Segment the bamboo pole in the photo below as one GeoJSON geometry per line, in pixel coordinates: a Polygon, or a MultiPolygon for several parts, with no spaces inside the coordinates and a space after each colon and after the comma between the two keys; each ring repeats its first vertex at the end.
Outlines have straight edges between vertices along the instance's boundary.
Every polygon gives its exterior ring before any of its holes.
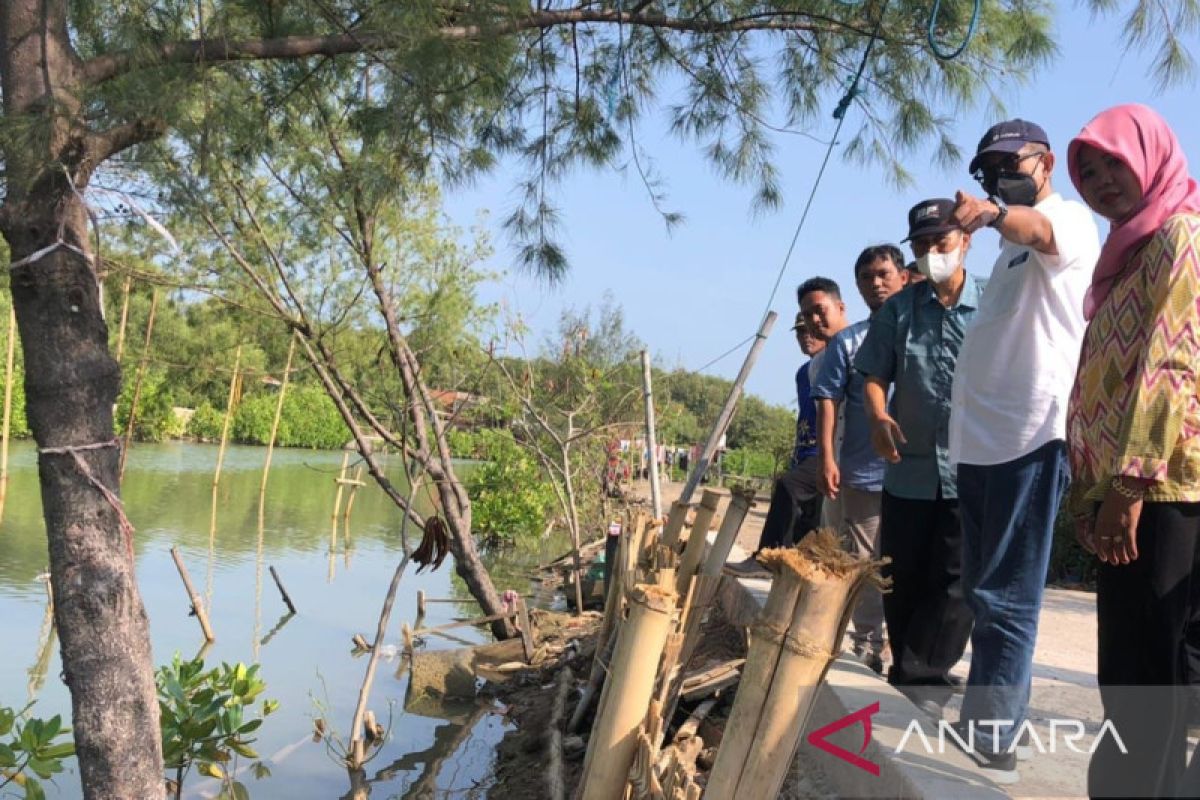
{"type": "Polygon", "coordinates": [[[710,798],[732,798],[745,763],[779,657],[780,645],[769,632],[784,632],[790,623],[801,588],[801,578],[797,561],[789,556],[791,548],[767,549],[760,553],[759,560],[774,576],[766,602],[752,630],[751,640],[739,687],[709,779],[708,790],[710,798]]]}
{"type": "Polygon", "coordinates": [[[259,501],[260,517],[262,516],[266,490],[273,454],[276,439],[286,393],[288,387],[296,343],[296,336],[292,335],[290,342],[283,378],[279,390],[279,394],[271,429],[260,487],[259,501]]]}
{"type": "Polygon", "coordinates": [[[12,400],[15,359],[15,346],[17,335],[15,309],[10,305],[6,353],[5,382],[2,423],[0,423],[0,519],[2,519],[6,502],[9,478],[8,466],[12,400]]]}
{"type": "Polygon", "coordinates": [[[650,469],[649,473],[652,507],[654,518],[659,520],[662,515],[662,507],[660,481],[657,465],[657,449],[655,415],[652,391],[652,376],[650,358],[647,350],[642,350],[641,355],[643,392],[645,408],[647,446],[649,451],[650,469]]]}
{"type": "Polygon", "coordinates": [[[192,583],[189,575],[176,549],[172,546],[170,553],[176,566],[195,615],[207,642],[211,642],[215,639],[204,604],[192,583]]]}
{"type": "Polygon", "coordinates": [[[212,488],[210,515],[210,524],[206,565],[205,596],[206,604],[211,604],[212,599],[215,561],[215,545],[217,518],[218,487],[214,484],[212,488]]]}
{"type": "Polygon", "coordinates": [[[672,503],[667,521],[660,538],[661,544],[675,549],[686,521],[687,514],[690,509],[690,504],[678,501],[672,503]]]}
{"type": "Polygon", "coordinates": [[[292,614],[296,614],[296,609],[292,600],[283,585],[274,566],[270,565],[269,571],[280,593],[284,603],[292,614]]]}
{"type": "Polygon", "coordinates": [[[128,423],[125,435],[124,445],[121,450],[119,465],[118,484],[122,480],[134,430],[141,388],[147,366],[158,300],[158,292],[156,288],[152,293],[142,354],[139,364],[130,405],[128,423]]]}
{"type": "Polygon", "coordinates": [[[394,601],[403,573],[409,560],[409,556],[406,552],[393,576],[382,608],[363,683],[360,690],[351,728],[351,746],[346,758],[351,769],[360,769],[365,762],[365,749],[362,734],[362,723],[379,656],[380,645],[383,641],[394,601]]]}
{"type": "Polygon", "coordinates": [[[802,588],[747,760],[738,785],[736,797],[775,797],[781,789],[820,686],[833,660],[837,657],[855,596],[879,569],[874,562],[857,558],[843,551],[836,536],[827,531],[825,536],[809,536],[807,546],[802,544],[799,552],[807,561],[802,588]]]}
{"type": "Polygon", "coordinates": [[[680,502],[689,502],[711,462],[720,441],[727,429],[742,393],[744,385],[777,318],[776,312],[770,310],[764,318],[756,334],[755,339],[731,388],[724,405],[695,464],[679,498],[680,502]]]}
{"type": "Polygon", "coordinates": [[[658,662],[671,629],[676,599],[674,592],[647,585],[633,587],[629,595],[629,616],[622,626],[600,702],[600,709],[590,738],[576,797],[580,800],[619,800],[623,797],[636,750],[638,730],[646,716],[654,689],[658,662]]]}
{"type": "Polygon", "coordinates": [[[349,484],[351,488],[347,497],[346,504],[343,514],[343,518],[347,526],[349,522],[357,491],[365,484],[362,480],[363,467],[361,465],[356,468],[354,476],[349,484]]]}
{"type": "Polygon", "coordinates": [[[700,570],[700,574],[712,576],[720,575],[746,516],[753,505],[755,494],[753,490],[736,490],[731,493],[731,498],[717,536],[700,570]]]}
{"type": "Polygon", "coordinates": [[[712,520],[720,504],[721,495],[714,490],[706,489],[703,493],[700,505],[695,514],[692,527],[676,573],[676,592],[681,596],[686,596],[689,583],[704,559],[708,531],[712,520]]]}
{"type": "Polygon", "coordinates": [[[235,405],[235,394],[237,386],[240,366],[240,358],[243,345],[239,344],[235,352],[235,363],[231,377],[226,410],[223,421],[216,466],[213,479],[214,488],[218,485],[228,442],[228,436],[235,405]]]}
{"type": "Polygon", "coordinates": [[[132,276],[127,274],[123,286],[123,299],[116,346],[115,360],[120,364],[122,362],[126,333],[132,281],[132,276]]]}

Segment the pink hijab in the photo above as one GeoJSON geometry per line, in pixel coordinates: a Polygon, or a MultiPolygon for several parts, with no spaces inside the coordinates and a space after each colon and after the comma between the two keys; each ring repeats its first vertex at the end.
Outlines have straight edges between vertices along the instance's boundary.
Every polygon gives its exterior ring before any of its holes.
{"type": "Polygon", "coordinates": [[[1078,191],[1080,186],[1078,158],[1081,147],[1087,145],[1120,158],[1138,178],[1144,196],[1127,217],[1113,222],[1108,236],[1103,245],[1084,304],[1084,318],[1091,320],[1132,255],[1153,236],[1169,217],[1176,213],[1200,210],[1200,188],[1190,176],[1187,161],[1172,130],[1158,113],[1143,104],[1125,104],[1103,111],[1088,123],[1068,147],[1068,166],[1071,178],[1078,191]]]}

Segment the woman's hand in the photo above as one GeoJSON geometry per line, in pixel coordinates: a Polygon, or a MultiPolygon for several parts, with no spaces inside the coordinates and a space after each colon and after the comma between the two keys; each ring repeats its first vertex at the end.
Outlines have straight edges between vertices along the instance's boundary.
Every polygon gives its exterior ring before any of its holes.
{"type": "Polygon", "coordinates": [[[1143,500],[1110,488],[1106,494],[1095,519],[1094,535],[1097,556],[1103,561],[1114,566],[1128,564],[1138,558],[1137,541],[1137,528],[1143,504],[1143,500]]]}

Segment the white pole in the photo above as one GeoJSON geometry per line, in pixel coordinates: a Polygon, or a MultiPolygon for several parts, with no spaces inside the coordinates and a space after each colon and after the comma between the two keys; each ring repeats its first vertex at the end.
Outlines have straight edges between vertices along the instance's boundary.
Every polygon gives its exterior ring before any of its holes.
{"type": "Polygon", "coordinates": [[[705,445],[693,468],[692,472],[679,499],[680,503],[688,503],[709,466],[716,451],[719,442],[729,425],[748,376],[777,317],[776,312],[770,310],[764,319],[756,335],[755,339],[735,380],[729,394],[705,445]]]}
{"type": "Polygon", "coordinates": [[[651,496],[654,519],[660,520],[662,516],[662,506],[659,474],[658,469],[655,412],[652,393],[652,379],[650,359],[647,350],[641,350],[643,389],[645,406],[647,447],[649,454],[649,475],[651,496]]]}

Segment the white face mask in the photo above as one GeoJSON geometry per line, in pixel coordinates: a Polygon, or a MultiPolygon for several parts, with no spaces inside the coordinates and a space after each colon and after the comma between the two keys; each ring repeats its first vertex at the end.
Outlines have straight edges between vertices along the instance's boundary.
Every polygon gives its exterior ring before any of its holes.
{"type": "Polygon", "coordinates": [[[942,283],[949,279],[957,270],[961,262],[962,249],[961,247],[953,252],[945,254],[930,252],[917,258],[917,265],[920,272],[929,280],[934,283],[942,283]]]}

